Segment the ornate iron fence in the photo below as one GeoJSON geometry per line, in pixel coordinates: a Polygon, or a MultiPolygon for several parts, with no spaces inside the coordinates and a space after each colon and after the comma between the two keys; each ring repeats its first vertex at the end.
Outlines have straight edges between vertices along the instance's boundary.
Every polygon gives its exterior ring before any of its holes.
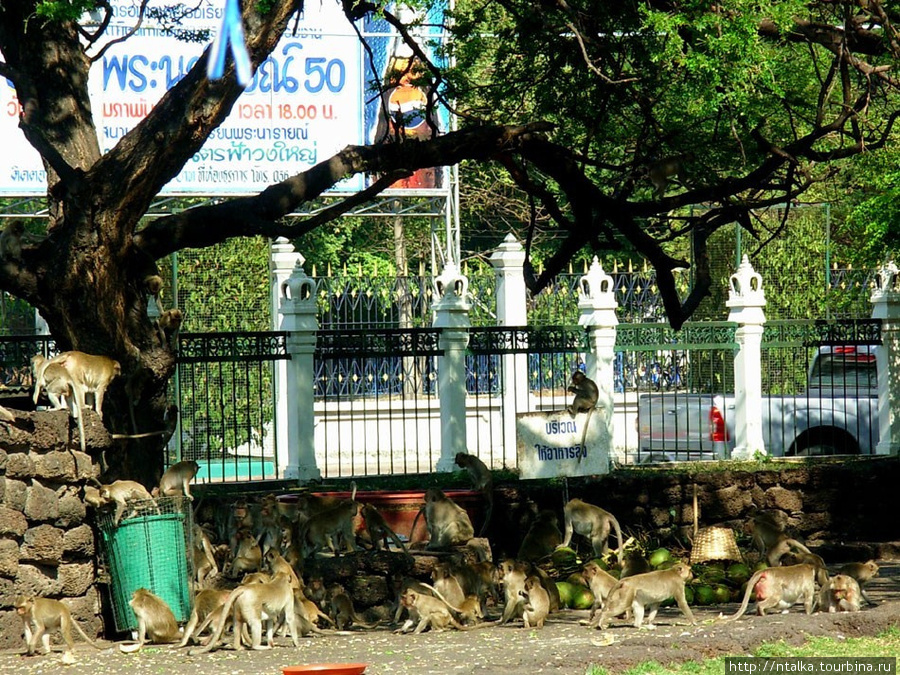
{"type": "Polygon", "coordinates": [[[173,437],[168,460],[172,462],[191,458],[201,464],[198,482],[273,479],[278,477],[278,456],[274,422],[275,412],[275,363],[288,358],[285,332],[252,332],[207,334],[184,333],[179,336],[176,374],[173,380],[174,394],[179,406],[180,430],[173,437]]]}

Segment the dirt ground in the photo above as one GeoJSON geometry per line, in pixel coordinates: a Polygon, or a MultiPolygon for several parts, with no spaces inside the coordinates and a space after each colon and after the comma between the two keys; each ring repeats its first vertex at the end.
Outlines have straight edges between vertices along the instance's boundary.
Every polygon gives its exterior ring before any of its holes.
{"type": "Polygon", "coordinates": [[[155,646],[135,655],[119,654],[109,642],[98,652],[81,642],[77,645],[75,665],[61,667],[59,651],[47,656],[24,657],[21,650],[0,652],[0,673],[15,675],[41,675],[64,672],[73,675],[190,673],[196,675],[280,675],[283,666],[332,662],[367,663],[366,675],[407,675],[484,673],[494,675],[530,675],[536,673],[583,674],[592,663],[615,673],[650,659],[665,664],[729,655],[746,655],[759,644],[781,640],[797,645],[810,636],[858,637],[876,634],[900,623],[900,563],[881,561],[881,574],[869,585],[869,594],[877,605],[855,614],[817,614],[806,616],[799,605],[789,613],[760,617],[749,615],[734,623],[724,624],[716,620],[720,612],[734,613],[736,604],[694,608],[699,625],[689,626],[675,607],[661,610],[655,630],[637,630],[621,620],[602,633],[578,624],[589,615],[587,611],[567,610],[553,616],[542,631],[527,630],[518,625],[487,627],[471,631],[396,635],[388,628],[302,639],[299,651],[286,640],[278,640],[274,650],[256,652],[221,650],[193,658],[184,651],[155,646]]]}

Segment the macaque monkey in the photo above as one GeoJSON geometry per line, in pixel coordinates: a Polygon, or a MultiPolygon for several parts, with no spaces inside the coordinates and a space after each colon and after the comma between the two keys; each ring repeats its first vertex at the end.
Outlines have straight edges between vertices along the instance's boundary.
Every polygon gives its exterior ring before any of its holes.
{"type": "Polygon", "coordinates": [[[390,550],[389,537],[404,553],[408,553],[408,549],[404,543],[390,527],[382,516],[375,507],[369,504],[363,504],[361,508],[361,513],[364,520],[365,526],[374,549],[390,550]]]}
{"type": "Polygon", "coordinates": [[[430,627],[432,631],[443,631],[450,625],[459,630],[467,630],[467,628],[454,618],[446,604],[441,600],[426,594],[419,593],[411,588],[404,590],[400,603],[409,611],[409,620],[397,631],[406,633],[415,623],[416,627],[413,632],[418,635],[430,627]]]}
{"type": "Polygon", "coordinates": [[[115,503],[116,507],[114,517],[114,524],[118,524],[123,514],[128,507],[128,503],[134,501],[152,501],[152,497],[145,487],[136,481],[124,480],[117,480],[110,484],[106,485],[101,485],[99,489],[99,496],[104,503],[115,503]]]}
{"type": "Polygon", "coordinates": [[[525,628],[542,628],[550,610],[550,597],[537,576],[528,576],[525,581],[523,589],[519,591],[519,595],[523,599],[522,614],[525,628]]]}
{"type": "Polygon", "coordinates": [[[172,465],[164,472],[160,480],[159,487],[154,489],[153,496],[171,497],[184,495],[188,500],[193,501],[193,497],[190,492],[189,484],[198,472],[200,468],[199,464],[193,460],[183,460],[172,465]]]}
{"type": "Polygon", "coordinates": [[[483,538],[488,528],[492,513],[494,500],[493,489],[493,477],[490,470],[478,456],[460,452],[455,455],[455,463],[467,472],[473,484],[474,489],[480,491],[484,497],[487,505],[485,516],[479,535],[483,538]]]}
{"type": "Polygon", "coordinates": [[[588,503],[576,498],[569,501],[564,507],[565,535],[561,547],[568,547],[571,541],[573,533],[588,537],[591,543],[595,557],[601,557],[608,551],[608,539],[611,526],[615,528],[618,544],[617,559],[622,560],[622,549],[624,541],[619,523],[613,515],[600,507],[588,503]]]}
{"type": "MultiPolygon", "coordinates": [[[[420,594],[428,595],[434,592],[433,588],[429,585],[412,578],[408,578],[394,577],[391,582],[391,587],[394,592],[396,605],[392,622],[394,625],[398,624],[403,613],[408,608],[402,603],[403,594],[410,589],[420,594]]],[[[405,632],[402,628],[395,631],[396,633],[405,632]]],[[[409,621],[407,628],[415,622],[409,621]]]]}
{"type": "Polygon", "coordinates": [[[866,584],[873,578],[878,575],[879,568],[874,560],[870,560],[864,563],[854,562],[846,564],[838,570],[838,574],[846,575],[851,577],[857,581],[862,598],[870,605],[877,604],[869,598],[865,591],[866,584]]]}
{"type": "MultiPolygon", "coordinates": [[[[92,395],[92,407],[102,419],[102,406],[105,392],[112,380],[121,374],[121,367],[118,361],[105,356],[93,355],[78,351],[67,351],[45,361],[44,368],[51,363],[60,364],[67,370],[71,378],[75,398],[79,411],[83,410],[87,403],[87,395],[92,395]]],[[[43,373],[41,368],[35,377],[35,387],[38,387],[39,380],[43,373]]]]}
{"type": "Polygon", "coordinates": [[[173,347],[184,318],[182,310],[176,308],[163,311],[156,322],[157,334],[161,344],[173,347]]]}
{"type": "Polygon", "coordinates": [[[459,603],[453,603],[446,597],[435,587],[426,583],[423,583],[424,590],[413,589],[428,595],[429,593],[445,603],[447,607],[458,615],[458,619],[461,623],[474,626],[484,619],[484,615],[480,599],[475,595],[468,595],[459,603]]]}
{"type": "Polygon", "coordinates": [[[13,260],[21,260],[22,248],[22,239],[25,232],[25,227],[23,222],[18,220],[10,220],[5,223],[2,233],[0,231],[0,259],[13,260]]]}
{"type": "Polygon", "coordinates": [[[178,641],[181,637],[176,619],[172,611],[165,601],[145,588],[139,588],[133,592],[132,597],[129,603],[138,621],[138,642],[128,645],[120,644],[119,648],[122,653],[132,653],[140,651],[149,638],[150,643],[172,643],[178,641]]]}
{"type": "Polygon", "coordinates": [[[303,584],[294,569],[276,549],[270,549],[265,555],[265,560],[271,574],[274,576],[280,573],[284,574],[289,577],[291,583],[291,587],[296,590],[303,590],[303,584]]]}
{"type": "Polygon", "coordinates": [[[562,543],[562,534],[559,529],[557,515],[551,510],[546,509],[539,512],[529,528],[521,544],[516,559],[536,562],[548,556],[562,543]]]}
{"type": "Polygon", "coordinates": [[[239,500],[232,504],[230,514],[228,530],[230,532],[229,540],[231,551],[234,557],[237,553],[237,548],[242,530],[255,531],[255,520],[253,512],[247,502],[243,500],[239,500]]]}
{"type": "Polygon", "coordinates": [[[162,290],[164,283],[162,277],[157,274],[154,274],[145,276],[144,281],[144,288],[147,294],[152,297],[157,298],[162,290]]]}
{"type": "Polygon", "coordinates": [[[856,612],[860,610],[861,602],[861,591],[857,581],[848,575],[837,574],[829,578],[824,586],[820,589],[818,601],[819,610],[830,613],[841,612],[856,612]]]}
{"type": "Polygon", "coordinates": [[[354,519],[358,512],[359,503],[351,500],[347,500],[331,508],[311,516],[301,527],[300,544],[305,547],[305,557],[309,557],[327,546],[335,556],[339,556],[339,538],[348,552],[356,552],[354,528],[354,519]]]}
{"type": "Polygon", "coordinates": [[[293,522],[283,518],[279,521],[280,535],[280,548],[282,556],[286,559],[289,564],[296,569],[302,569],[303,561],[303,554],[296,535],[293,522]]]}
{"type": "Polygon", "coordinates": [[[193,609],[188,622],[184,629],[182,639],[177,648],[183,648],[191,641],[197,641],[203,630],[213,622],[217,620],[230,593],[230,590],[205,589],[198,592],[195,596],[193,609]]]}
{"type": "Polygon", "coordinates": [[[37,405],[42,389],[45,392],[54,410],[68,409],[71,417],[75,418],[78,426],[80,447],[83,453],[85,449],[85,437],[82,411],[75,393],[75,385],[68,371],[63,365],[53,362],[39,353],[31,358],[34,384],[33,403],[37,405]]]}
{"type": "Polygon", "coordinates": [[[779,565],[783,556],[788,553],[797,551],[807,554],[811,554],[810,550],[800,542],[788,536],[785,532],[785,523],[779,512],[774,513],[762,511],[753,515],[751,519],[751,530],[753,540],[769,567],[775,567],[779,565]]]}
{"type": "Polygon", "coordinates": [[[259,571],[262,563],[262,552],[253,534],[250,530],[243,529],[238,532],[237,549],[230,565],[230,576],[236,577],[246,572],[259,571]]]}
{"type": "Polygon", "coordinates": [[[633,550],[626,553],[622,561],[621,568],[620,579],[627,577],[652,571],[652,568],[649,562],[639,550],[633,550]]]}
{"type": "Polygon", "coordinates": [[[581,370],[576,370],[572,375],[570,384],[567,391],[575,394],[573,401],[567,408],[567,412],[574,417],[576,413],[585,412],[589,412],[595,408],[599,399],[599,390],[595,382],[589,378],[581,370]]]}
{"type": "MultiPolygon", "coordinates": [[[[319,621],[323,621],[334,627],[335,624],[332,618],[322,611],[317,602],[307,596],[305,592],[299,597],[295,598],[295,603],[299,602],[305,615],[312,624],[316,625],[319,621]]],[[[321,586],[323,595],[318,602],[324,601],[324,586],[319,578],[319,585],[321,586]]],[[[315,588],[315,582],[313,581],[310,586],[311,590],[315,588]]],[[[314,592],[318,593],[317,589],[314,592]]]]}
{"type": "Polygon", "coordinates": [[[261,583],[270,583],[273,579],[272,575],[266,572],[259,571],[245,574],[242,578],[240,584],[245,585],[261,583]]]}
{"type": "Polygon", "coordinates": [[[236,650],[241,648],[241,637],[243,622],[249,626],[252,650],[261,650],[269,648],[274,631],[274,621],[283,614],[291,634],[292,641],[295,647],[299,647],[299,631],[294,604],[294,592],[290,585],[290,578],[283,574],[277,574],[272,582],[240,586],[231,591],[225,602],[221,615],[215,625],[213,636],[205,646],[189,651],[190,655],[205,653],[211,650],[219,643],[229,614],[233,607],[234,633],[234,646],[236,650]],[[267,633],[268,645],[262,645],[262,622],[264,618],[269,622],[267,633]]]}
{"type": "Polygon", "coordinates": [[[686,156],[684,155],[678,155],[672,157],[664,158],[651,163],[648,170],[648,176],[654,188],[654,192],[657,199],[662,198],[665,194],[668,186],[674,178],[680,178],[686,156]]]}
{"type": "Polygon", "coordinates": [[[272,549],[280,550],[281,546],[282,529],[276,505],[274,495],[268,495],[262,499],[259,514],[259,523],[257,531],[257,538],[261,548],[265,553],[272,549]]]}
{"type": "Polygon", "coordinates": [[[474,537],[474,530],[469,517],[465,510],[450,499],[438,488],[430,488],[425,491],[425,504],[416,515],[411,529],[411,533],[415,531],[416,524],[420,515],[424,512],[429,539],[425,548],[429,550],[444,549],[458,545],[464,545],[474,537]]]}
{"type": "Polygon", "coordinates": [[[693,578],[690,566],[683,563],[678,563],[669,569],[650,572],[622,579],[614,586],[607,597],[605,606],[601,612],[597,627],[602,630],[606,628],[611,618],[621,615],[630,609],[634,617],[634,626],[639,629],[643,622],[645,607],[650,608],[647,617],[647,625],[652,626],[660,604],[670,598],[674,598],[679,608],[692,625],[697,623],[685,597],[685,583],[693,578]]]}
{"type": "MultiPolygon", "coordinates": [[[[756,572],[747,583],[747,588],[739,610],[733,615],[724,618],[725,621],[734,621],[741,617],[746,611],[751,592],[756,593],[756,611],[762,617],[768,609],[785,610],[798,603],[803,603],[807,614],[812,614],[816,601],[816,582],[817,570],[815,566],[810,564],[800,564],[783,567],[770,567],[756,572]]],[[[827,583],[826,577],[823,584],[827,583]]]]}
{"type": "Polygon", "coordinates": [[[521,616],[524,606],[524,598],[519,594],[524,589],[527,576],[523,563],[511,560],[503,560],[498,567],[498,579],[503,588],[505,599],[504,611],[497,625],[502,625],[512,619],[521,616]]]}
{"type": "Polygon", "coordinates": [[[432,583],[439,597],[445,600],[449,605],[458,606],[464,602],[466,595],[458,578],[451,573],[450,564],[447,562],[439,562],[434,564],[432,571],[432,583]]]}
{"type": "Polygon", "coordinates": [[[84,495],[83,499],[85,503],[95,509],[99,509],[107,503],[100,495],[100,490],[96,487],[88,485],[84,485],[84,495]]]}
{"type": "Polygon", "coordinates": [[[590,561],[584,565],[582,575],[585,581],[588,585],[594,598],[589,619],[589,626],[596,628],[599,621],[598,609],[603,610],[607,598],[613,587],[617,584],[619,580],[600,567],[596,562],[590,561]]]}
{"type": "Polygon", "coordinates": [[[196,524],[193,524],[193,561],[196,574],[196,580],[198,585],[202,587],[207,581],[218,574],[219,570],[212,547],[210,540],[203,528],[196,524]]]}
{"type": "Polygon", "coordinates": [[[330,618],[323,614],[313,602],[305,597],[302,590],[298,589],[294,591],[294,608],[298,627],[302,638],[311,633],[322,635],[326,634],[315,624],[318,617],[323,616],[330,622],[330,618]]]}
{"type": "Polygon", "coordinates": [[[66,646],[64,661],[71,662],[74,658],[72,653],[74,646],[72,635],[72,627],[87,642],[96,649],[102,649],[83,630],[72,617],[69,608],[59,600],[29,596],[19,596],[14,601],[14,607],[23,624],[27,655],[33,655],[40,640],[42,653],[47,654],[51,652],[49,631],[59,629],[66,646]]]}
{"type": "Polygon", "coordinates": [[[484,610],[488,597],[497,600],[496,588],[494,580],[495,576],[495,567],[490,561],[483,561],[471,563],[464,560],[451,565],[451,573],[459,582],[465,595],[478,597],[484,610]]]}
{"type": "Polygon", "coordinates": [[[347,630],[353,625],[358,625],[369,630],[375,628],[382,622],[378,621],[374,624],[367,623],[363,618],[358,615],[353,606],[351,598],[344,592],[340,591],[333,594],[331,598],[331,615],[335,625],[340,630],[347,630]]]}

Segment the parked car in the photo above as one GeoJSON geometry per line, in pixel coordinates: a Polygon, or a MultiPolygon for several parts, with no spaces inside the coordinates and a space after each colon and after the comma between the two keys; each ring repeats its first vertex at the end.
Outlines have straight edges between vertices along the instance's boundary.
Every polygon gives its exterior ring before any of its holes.
{"type": "MultiPolygon", "coordinates": [[[[762,403],[762,433],[766,451],[771,456],[874,454],[879,435],[876,357],[878,346],[846,346],[824,346],[817,349],[808,373],[808,385],[805,391],[795,395],[765,396],[762,403]]],[[[638,449],[636,457],[628,458],[629,463],[726,458],[734,448],[735,400],[734,395],[675,393],[643,394],[638,398],[638,449]]]]}

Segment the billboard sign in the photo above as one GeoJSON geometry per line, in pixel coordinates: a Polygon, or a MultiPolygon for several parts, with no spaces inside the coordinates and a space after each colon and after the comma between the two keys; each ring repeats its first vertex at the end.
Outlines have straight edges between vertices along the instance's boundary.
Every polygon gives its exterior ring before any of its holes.
{"type": "MultiPolygon", "coordinates": [[[[339,3],[309,3],[296,22],[292,18],[289,29],[266,61],[262,63],[228,117],[161,193],[169,195],[227,195],[253,193],[312,167],[349,145],[373,142],[375,132],[367,128],[367,118],[378,117],[371,104],[372,94],[367,85],[374,77],[354,28],[344,16],[339,3]]],[[[146,18],[135,34],[108,48],[92,66],[90,84],[92,108],[102,151],[110,150],[201,57],[208,44],[180,41],[146,18]]],[[[18,128],[20,105],[11,82],[4,80],[0,98],[0,132],[6,151],[0,157],[0,195],[45,195],[46,176],[39,156],[18,128]]],[[[223,8],[221,1],[203,0],[186,15],[182,28],[219,30],[223,8]]],[[[138,2],[113,0],[114,18],[107,31],[108,39],[121,38],[134,28],[138,2]]],[[[335,187],[335,191],[354,192],[364,188],[364,176],[354,176],[335,187]]],[[[397,39],[374,22],[372,38],[378,48],[397,39]]],[[[151,0],[150,6],[168,4],[161,0],[151,0]]]]}

